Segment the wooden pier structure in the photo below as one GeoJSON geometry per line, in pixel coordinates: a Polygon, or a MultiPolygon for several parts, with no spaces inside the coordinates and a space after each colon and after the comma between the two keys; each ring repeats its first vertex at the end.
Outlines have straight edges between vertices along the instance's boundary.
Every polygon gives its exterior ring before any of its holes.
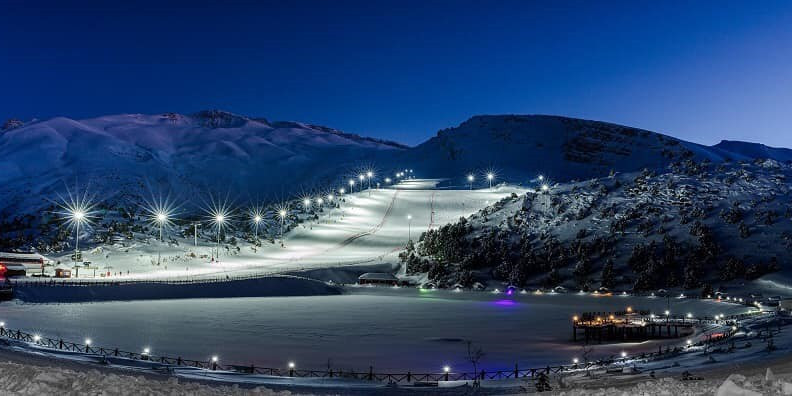
{"type": "Polygon", "coordinates": [[[587,344],[593,342],[615,342],[644,341],[652,339],[669,339],[689,336],[694,333],[694,325],[710,321],[703,318],[676,317],[668,316],[656,317],[644,311],[637,312],[629,311],[611,313],[595,312],[584,313],[579,317],[573,317],[572,339],[576,342],[581,338],[587,344]]]}

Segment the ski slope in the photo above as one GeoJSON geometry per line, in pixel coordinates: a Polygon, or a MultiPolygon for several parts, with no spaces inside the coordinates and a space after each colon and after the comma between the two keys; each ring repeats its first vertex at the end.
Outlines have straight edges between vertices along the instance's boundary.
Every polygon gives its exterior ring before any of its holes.
{"type": "MultiPolygon", "coordinates": [[[[376,263],[394,263],[398,261],[397,254],[410,238],[417,240],[422,232],[468,215],[514,192],[521,193],[524,189],[507,186],[476,190],[460,189],[437,189],[438,179],[406,180],[390,188],[372,189],[345,195],[339,208],[325,209],[316,221],[306,221],[284,235],[284,245],[266,243],[258,248],[243,241],[239,243],[239,251],[221,249],[219,261],[211,261],[210,256],[215,244],[200,241],[196,248],[192,239],[178,239],[178,246],[151,240],[147,244],[139,241],[129,246],[116,245],[99,247],[83,252],[83,258],[97,268],[96,273],[111,272],[111,279],[163,279],[272,274],[301,270],[376,263]],[[161,258],[158,266],[158,254],[161,258]]],[[[80,279],[94,278],[94,270],[80,270],[80,279]]],[[[70,263],[69,253],[56,258],[64,263],[70,263]]]]}

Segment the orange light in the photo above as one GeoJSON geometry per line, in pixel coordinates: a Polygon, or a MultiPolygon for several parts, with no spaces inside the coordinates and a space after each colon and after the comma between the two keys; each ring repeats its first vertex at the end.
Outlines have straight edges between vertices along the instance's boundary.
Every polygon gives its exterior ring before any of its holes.
{"type": "Polygon", "coordinates": [[[627,307],[627,312],[630,313],[632,312],[632,307],[627,307]]]}
{"type": "Polygon", "coordinates": [[[578,320],[578,316],[573,316],[573,318],[572,318],[574,322],[577,322],[578,320]]]}

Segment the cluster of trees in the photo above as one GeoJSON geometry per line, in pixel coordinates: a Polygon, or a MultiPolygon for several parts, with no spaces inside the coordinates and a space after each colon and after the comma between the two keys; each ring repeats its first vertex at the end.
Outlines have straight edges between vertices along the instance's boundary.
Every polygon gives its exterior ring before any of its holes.
{"type": "MultiPolygon", "coordinates": [[[[752,173],[738,167],[724,169],[717,177],[708,173],[711,164],[684,159],[675,165],[681,174],[696,177],[704,182],[686,183],[674,174],[658,178],[653,172],[646,170],[622,186],[617,178],[592,181],[586,189],[575,185],[570,190],[547,197],[529,193],[524,197],[519,209],[497,225],[488,224],[488,216],[502,209],[507,198],[481,211],[478,218],[484,221],[481,229],[474,230],[469,221],[462,219],[457,223],[427,233],[402,257],[412,273],[424,272],[438,285],[469,284],[478,276],[497,279],[512,285],[541,284],[547,287],[572,284],[584,290],[599,286],[610,288],[628,285],[636,290],[655,290],[661,288],[712,288],[705,281],[711,279],[729,280],[754,278],[779,269],[778,260],[768,253],[737,258],[731,246],[718,243],[727,236],[750,238],[753,228],[779,223],[779,210],[761,204],[772,201],[777,194],[772,189],[750,204],[734,201],[717,213],[719,193],[717,183],[730,174],[741,180],[751,180],[752,173]],[[571,234],[561,235],[546,224],[570,225],[581,220],[583,227],[573,228],[571,234]],[[625,243],[633,245],[632,251],[617,251],[615,247],[625,243]],[[591,225],[585,220],[592,216],[608,222],[591,225]],[[731,231],[718,225],[718,221],[738,226],[731,231]],[[611,193],[622,194],[621,199],[605,199],[611,193]],[[551,216],[555,223],[547,222],[551,216]],[[678,228],[681,223],[687,230],[678,228]]],[[[787,232],[783,243],[792,247],[792,232],[787,232]]],[[[792,204],[787,211],[792,213],[792,204]]]]}

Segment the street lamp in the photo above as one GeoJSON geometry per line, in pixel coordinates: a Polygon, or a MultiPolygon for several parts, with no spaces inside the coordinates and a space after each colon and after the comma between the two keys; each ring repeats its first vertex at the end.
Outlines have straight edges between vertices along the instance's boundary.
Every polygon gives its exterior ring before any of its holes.
{"type": "Polygon", "coordinates": [[[407,215],[408,223],[408,244],[410,240],[411,242],[411,225],[412,215],[410,214],[407,215]]]}
{"type": "Polygon", "coordinates": [[[158,259],[157,264],[160,265],[161,263],[161,256],[163,237],[163,228],[164,224],[168,221],[168,215],[164,212],[158,212],[155,216],[155,220],[159,227],[159,236],[160,246],[158,250],[158,259]]]}
{"type": "Polygon", "coordinates": [[[280,208],[277,213],[280,220],[280,234],[281,244],[283,244],[283,228],[285,219],[287,215],[287,210],[284,208],[280,208]]]}
{"type": "Polygon", "coordinates": [[[387,177],[385,179],[385,183],[388,184],[392,183],[391,182],[391,178],[387,177]]]}
{"type": "Polygon", "coordinates": [[[468,173],[467,178],[469,185],[469,189],[472,190],[472,186],[475,179],[474,175],[473,174],[469,174],[468,173]]]}
{"type": "Polygon", "coordinates": [[[372,171],[368,171],[366,174],[368,181],[369,197],[370,195],[371,191],[371,180],[373,177],[373,173],[372,171]]]}
{"type": "Polygon", "coordinates": [[[259,213],[255,213],[252,219],[254,224],[254,239],[257,243],[258,240],[257,233],[261,220],[262,222],[262,217],[259,213]]]}
{"type": "Polygon", "coordinates": [[[80,209],[76,209],[71,213],[72,221],[74,222],[76,230],[75,239],[75,262],[79,257],[79,245],[80,225],[86,221],[86,213],[80,209]]]}
{"type": "Polygon", "coordinates": [[[489,188],[492,189],[492,182],[495,176],[494,173],[490,172],[486,175],[488,182],[489,180],[489,188]]]}
{"type": "Polygon", "coordinates": [[[354,179],[350,179],[348,183],[349,183],[350,189],[350,193],[354,193],[354,189],[355,183],[354,179]]]}
{"type": "Polygon", "coordinates": [[[220,249],[219,251],[220,241],[220,232],[226,218],[224,214],[220,213],[218,213],[215,217],[215,221],[217,225],[217,257],[219,261],[220,249]]]}

